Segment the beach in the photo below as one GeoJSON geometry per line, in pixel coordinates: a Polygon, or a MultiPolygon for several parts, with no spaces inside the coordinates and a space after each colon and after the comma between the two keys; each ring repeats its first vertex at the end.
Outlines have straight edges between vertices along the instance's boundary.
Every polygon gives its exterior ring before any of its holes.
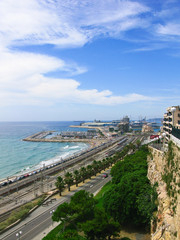
{"type": "Polygon", "coordinates": [[[90,147],[91,143],[79,142],[45,142],[26,142],[21,140],[40,131],[68,131],[72,130],[76,131],[76,128],[71,129],[69,126],[74,122],[19,122],[5,123],[1,122],[0,125],[0,179],[2,179],[32,171],[38,168],[43,167],[43,165],[53,164],[58,161],[62,158],[66,158],[74,154],[82,151],[90,147]]]}

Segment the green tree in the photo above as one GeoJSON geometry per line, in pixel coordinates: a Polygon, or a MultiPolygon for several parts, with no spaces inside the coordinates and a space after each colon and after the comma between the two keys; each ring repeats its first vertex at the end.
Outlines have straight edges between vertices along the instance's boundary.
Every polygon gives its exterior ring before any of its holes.
{"type": "Polygon", "coordinates": [[[58,222],[60,222],[61,221],[64,227],[63,228],[64,231],[66,225],[71,222],[72,211],[69,205],[69,203],[64,202],[63,204],[59,205],[55,211],[52,216],[52,220],[58,222]]]}
{"type": "Polygon", "coordinates": [[[110,160],[112,158],[106,158],[106,168],[107,168],[111,165],[110,160]]]}
{"type": "Polygon", "coordinates": [[[132,143],[130,143],[129,146],[129,150],[132,150],[134,152],[136,148],[136,146],[132,143]]]}
{"type": "Polygon", "coordinates": [[[96,200],[94,199],[92,194],[89,193],[84,190],[81,190],[73,195],[71,198],[70,203],[64,203],[59,206],[58,207],[55,212],[54,212],[52,217],[53,221],[57,221],[57,222],[61,221],[63,223],[64,227],[65,228],[68,224],[72,223],[77,229],[77,225],[80,223],[85,222],[85,221],[93,218],[94,214],[94,209],[96,204],[96,200]]]}
{"type": "Polygon", "coordinates": [[[136,142],[137,148],[139,149],[141,145],[141,141],[138,139],[136,142]]]}
{"type": "Polygon", "coordinates": [[[105,159],[108,159],[109,165],[109,166],[113,166],[112,165],[114,161],[113,157],[110,157],[105,159]]]}
{"type": "Polygon", "coordinates": [[[62,194],[61,194],[65,186],[65,184],[63,179],[60,175],[57,179],[57,180],[55,184],[55,186],[58,188],[59,192],[60,197],[62,194]]]}
{"type": "Polygon", "coordinates": [[[156,207],[154,204],[152,188],[147,177],[147,158],[148,152],[146,146],[137,151],[135,154],[126,156],[123,161],[121,161],[115,164],[111,171],[112,179],[112,185],[109,191],[104,194],[103,204],[107,212],[116,220],[121,224],[130,223],[137,226],[142,225],[149,225],[152,217],[152,213],[156,207]]]}
{"type": "Polygon", "coordinates": [[[102,162],[102,167],[104,171],[106,168],[106,159],[103,159],[102,162]]]}
{"type": "Polygon", "coordinates": [[[80,236],[79,236],[77,231],[76,230],[72,230],[71,229],[64,231],[58,238],[58,240],[79,240],[80,238],[80,236]]]}
{"type": "Polygon", "coordinates": [[[90,179],[91,179],[91,177],[93,174],[93,170],[92,165],[88,165],[87,168],[87,173],[90,179]]]}
{"type": "Polygon", "coordinates": [[[98,168],[97,169],[98,172],[100,173],[103,168],[103,164],[102,161],[98,161],[97,164],[98,168]]]}
{"type": "Polygon", "coordinates": [[[76,183],[76,187],[77,187],[81,177],[80,174],[81,173],[77,170],[75,170],[73,176],[74,174],[74,178],[76,183]]]}
{"type": "Polygon", "coordinates": [[[95,240],[95,239],[99,240],[103,240],[107,238],[108,236],[108,239],[111,239],[111,236],[117,236],[119,231],[120,231],[120,228],[118,223],[113,221],[112,219],[109,219],[107,215],[104,211],[97,208],[95,209],[94,218],[91,220],[89,220],[83,223],[82,225],[82,229],[84,232],[88,240],[95,240]]]}
{"type": "Polygon", "coordinates": [[[68,190],[70,191],[70,187],[73,183],[73,178],[72,173],[68,172],[65,174],[65,182],[68,186],[68,190]]]}
{"type": "Polygon", "coordinates": [[[92,218],[94,213],[94,209],[96,204],[96,200],[94,199],[92,194],[89,193],[84,190],[81,190],[79,191],[71,197],[70,206],[70,207],[76,215],[76,221],[81,222],[83,222],[87,220],[92,218]]]}
{"type": "Polygon", "coordinates": [[[87,179],[87,171],[85,167],[81,167],[80,172],[81,177],[84,184],[86,177],[87,179]]]}
{"type": "Polygon", "coordinates": [[[98,171],[98,163],[95,159],[92,164],[93,169],[94,173],[95,177],[98,171]]]}

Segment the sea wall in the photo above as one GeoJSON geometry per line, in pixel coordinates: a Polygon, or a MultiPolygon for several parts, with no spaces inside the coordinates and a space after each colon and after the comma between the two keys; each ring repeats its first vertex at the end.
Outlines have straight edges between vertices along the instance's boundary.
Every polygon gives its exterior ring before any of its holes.
{"type": "Polygon", "coordinates": [[[180,148],[172,142],[170,142],[167,153],[152,147],[149,147],[150,153],[151,153],[148,158],[148,177],[153,185],[154,184],[157,183],[158,187],[157,186],[158,200],[158,208],[157,212],[154,217],[156,218],[152,221],[151,240],[180,240],[180,170],[179,166],[180,160],[180,148]]]}

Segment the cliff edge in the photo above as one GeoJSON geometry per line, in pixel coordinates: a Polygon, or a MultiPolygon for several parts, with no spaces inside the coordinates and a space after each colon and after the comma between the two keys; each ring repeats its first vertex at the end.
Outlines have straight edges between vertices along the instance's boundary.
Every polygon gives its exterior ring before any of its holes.
{"type": "Polygon", "coordinates": [[[152,222],[151,235],[151,240],[180,240],[180,165],[179,167],[180,159],[180,148],[171,141],[170,140],[167,151],[162,151],[152,146],[149,146],[150,154],[148,157],[148,177],[152,184],[157,184],[158,202],[158,209],[156,214],[155,212],[154,218],[152,222]]]}

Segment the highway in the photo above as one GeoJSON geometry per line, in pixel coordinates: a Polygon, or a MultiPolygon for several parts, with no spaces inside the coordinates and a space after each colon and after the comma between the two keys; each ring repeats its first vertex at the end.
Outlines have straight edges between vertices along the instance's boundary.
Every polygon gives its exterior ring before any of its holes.
{"type": "MultiPolygon", "coordinates": [[[[58,206],[64,202],[69,201],[71,196],[76,192],[83,189],[89,192],[94,194],[95,193],[106,183],[111,180],[111,177],[109,176],[107,178],[103,178],[102,174],[101,174],[89,181],[82,186],[73,191],[59,199],[50,206],[44,207],[41,206],[37,211],[42,212],[36,216],[35,212],[26,219],[16,226],[3,234],[0,237],[1,240],[13,240],[17,239],[16,234],[20,231],[22,231],[21,240],[31,240],[36,237],[39,233],[43,232],[46,228],[50,226],[52,223],[50,212],[50,211],[55,210],[58,206]]],[[[109,174],[110,170],[108,170],[105,172],[109,174]]]]}

